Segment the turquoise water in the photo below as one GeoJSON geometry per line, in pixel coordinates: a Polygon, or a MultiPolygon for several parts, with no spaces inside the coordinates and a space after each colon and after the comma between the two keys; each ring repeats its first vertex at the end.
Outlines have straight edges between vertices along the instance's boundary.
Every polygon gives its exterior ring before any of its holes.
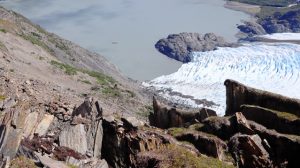
{"type": "Polygon", "coordinates": [[[181,64],[162,55],[154,48],[154,44],[161,38],[166,36],[171,33],[188,32],[197,32],[202,33],[213,32],[224,37],[228,40],[232,41],[236,40],[234,36],[237,31],[236,26],[243,19],[248,19],[247,15],[243,13],[227,9],[222,6],[226,1],[218,0],[89,0],[85,1],[79,0],[8,0],[0,3],[1,5],[14,10],[24,15],[36,23],[41,25],[49,31],[55,33],[84,47],[90,50],[100,53],[113,63],[126,75],[134,79],[141,80],[149,80],[162,75],[169,74],[178,70],[181,64]]]}

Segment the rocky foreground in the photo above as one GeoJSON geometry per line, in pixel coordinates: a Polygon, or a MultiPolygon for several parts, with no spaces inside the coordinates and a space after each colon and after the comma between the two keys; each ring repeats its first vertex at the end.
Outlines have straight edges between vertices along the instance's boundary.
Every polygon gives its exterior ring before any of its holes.
{"type": "MultiPolygon", "coordinates": [[[[8,166],[15,167],[48,167],[53,168],[62,167],[102,168],[113,167],[255,167],[296,167],[300,164],[297,154],[300,150],[300,139],[299,135],[300,129],[300,100],[287,98],[282,96],[248,87],[231,80],[226,80],[225,84],[227,92],[227,107],[226,116],[218,117],[214,111],[207,109],[202,109],[197,112],[188,112],[172,107],[166,107],[153,98],[153,111],[149,117],[150,125],[133,117],[122,117],[117,115],[105,113],[100,102],[93,98],[85,98],[81,104],[75,105],[66,100],[62,100],[45,102],[30,96],[31,91],[36,83],[26,82],[17,88],[16,93],[8,98],[2,97],[0,101],[1,108],[0,143],[1,162],[2,167],[8,166]],[[17,102],[12,96],[20,98],[17,102]]],[[[2,92],[12,89],[10,84],[12,81],[2,76],[1,85],[2,92]]]]}

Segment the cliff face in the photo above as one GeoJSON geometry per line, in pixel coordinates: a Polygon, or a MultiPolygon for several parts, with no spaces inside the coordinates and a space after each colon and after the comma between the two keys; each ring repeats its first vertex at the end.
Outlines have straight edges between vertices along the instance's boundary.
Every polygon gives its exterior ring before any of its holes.
{"type": "Polygon", "coordinates": [[[242,111],[242,105],[251,105],[258,106],[266,108],[290,113],[300,117],[300,101],[297,99],[293,99],[277,94],[269,92],[248,87],[235,81],[231,80],[226,80],[224,83],[226,87],[226,115],[231,115],[234,113],[238,111],[242,111]]]}

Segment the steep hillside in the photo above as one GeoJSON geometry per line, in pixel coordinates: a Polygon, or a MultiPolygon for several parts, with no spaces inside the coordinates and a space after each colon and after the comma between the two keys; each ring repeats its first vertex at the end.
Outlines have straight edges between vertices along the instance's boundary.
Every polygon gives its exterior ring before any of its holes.
{"type": "MultiPolygon", "coordinates": [[[[48,94],[50,90],[59,90],[66,93],[60,96],[71,95],[79,100],[86,96],[95,96],[101,101],[105,110],[111,113],[115,113],[119,115],[133,115],[137,114],[142,117],[148,110],[147,106],[148,98],[142,95],[143,91],[135,81],[127,78],[120,73],[115,66],[110,63],[102,56],[98,54],[90,52],[71,42],[63,39],[56,35],[47,32],[39,26],[32,23],[29,20],[18,14],[0,7],[0,55],[2,59],[0,59],[1,76],[17,83],[11,86],[16,86],[27,81],[30,83],[37,83],[44,86],[38,87],[33,87],[38,91],[33,96],[38,96],[42,94],[48,95],[50,100],[53,96],[48,94]]],[[[8,91],[5,87],[0,94],[8,98],[11,96],[8,92],[15,90],[17,88],[12,88],[8,91]]],[[[2,79],[1,84],[5,85],[4,81],[2,79]]]]}

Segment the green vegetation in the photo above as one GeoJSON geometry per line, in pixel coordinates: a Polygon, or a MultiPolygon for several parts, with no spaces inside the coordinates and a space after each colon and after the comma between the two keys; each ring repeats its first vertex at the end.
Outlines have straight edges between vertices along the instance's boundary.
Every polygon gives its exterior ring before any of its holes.
{"type": "Polygon", "coordinates": [[[2,95],[0,95],[0,101],[4,101],[6,98],[6,96],[2,95]]]}
{"type": "Polygon", "coordinates": [[[99,84],[104,85],[112,84],[116,84],[117,83],[116,80],[111,77],[99,72],[95,71],[83,70],[78,70],[89,75],[90,76],[95,78],[99,84]]]}
{"type": "Polygon", "coordinates": [[[77,69],[74,67],[67,64],[65,64],[52,60],[50,63],[56,67],[61,69],[65,71],[64,72],[68,75],[76,75],[78,70],[79,69],[77,69]]]}
{"type": "Polygon", "coordinates": [[[7,30],[6,29],[2,29],[1,27],[0,32],[7,33],[7,30]]]}
{"type": "Polygon", "coordinates": [[[12,160],[10,164],[10,168],[35,168],[37,167],[33,161],[34,160],[31,160],[23,156],[19,156],[21,157],[18,157],[12,160]]]}
{"type": "Polygon", "coordinates": [[[117,88],[105,87],[104,89],[103,87],[102,93],[108,96],[115,97],[120,97],[121,95],[120,89],[119,91],[117,88]]]}
{"type": "Polygon", "coordinates": [[[293,121],[299,119],[299,117],[297,115],[287,112],[278,111],[262,107],[253,105],[242,105],[242,106],[255,108],[264,110],[265,111],[273,113],[277,115],[277,117],[286,119],[290,121],[293,121]]]}
{"type": "Polygon", "coordinates": [[[143,118],[146,118],[151,114],[149,113],[153,113],[153,106],[149,105],[145,105],[144,107],[141,107],[137,113],[137,115],[138,115],[143,118]]]}
{"type": "Polygon", "coordinates": [[[83,83],[91,85],[92,83],[88,80],[77,80],[83,83]]]}
{"type": "Polygon", "coordinates": [[[36,33],[32,32],[31,34],[21,34],[20,36],[24,39],[31,42],[32,44],[37,45],[45,49],[46,51],[51,52],[51,49],[41,40],[41,36],[36,33]]]}
{"type": "Polygon", "coordinates": [[[279,7],[283,7],[287,6],[296,2],[296,0],[228,0],[230,1],[234,1],[242,3],[245,3],[253,5],[268,6],[279,7]]]}
{"type": "Polygon", "coordinates": [[[168,129],[168,133],[173,136],[175,137],[179,135],[188,131],[188,129],[180,127],[176,127],[168,129]]]}
{"type": "Polygon", "coordinates": [[[2,50],[6,50],[7,52],[7,49],[5,45],[5,43],[4,45],[1,41],[0,43],[0,49],[2,50]]]}
{"type": "Polygon", "coordinates": [[[162,163],[159,164],[159,167],[167,168],[168,167],[185,168],[183,167],[203,168],[231,168],[235,167],[233,165],[229,165],[223,162],[222,162],[215,158],[207,157],[200,156],[200,157],[192,153],[188,150],[182,147],[175,145],[167,145],[165,149],[158,150],[157,153],[161,154],[164,158],[162,162],[162,163]]]}
{"type": "MultiPolygon", "coordinates": [[[[50,63],[52,65],[62,70],[68,75],[75,75],[79,72],[84,73],[96,79],[97,83],[101,85],[102,87],[103,88],[95,87],[97,88],[92,88],[92,90],[99,90],[105,95],[112,97],[117,97],[121,96],[121,90],[117,88],[117,81],[111,77],[99,72],[86,70],[80,69],[67,64],[61,63],[57,61],[52,60],[50,63]]],[[[80,81],[87,84],[92,84],[90,81],[86,80],[78,80],[80,81]]],[[[130,94],[132,92],[127,91],[126,92],[130,94]]]]}
{"type": "Polygon", "coordinates": [[[258,18],[263,19],[274,15],[275,13],[282,15],[290,11],[300,10],[300,5],[296,5],[288,8],[279,8],[266,6],[262,7],[260,11],[257,15],[258,18]]]}
{"type": "Polygon", "coordinates": [[[78,168],[78,167],[72,164],[71,164],[66,165],[70,168],[78,168]]]}

